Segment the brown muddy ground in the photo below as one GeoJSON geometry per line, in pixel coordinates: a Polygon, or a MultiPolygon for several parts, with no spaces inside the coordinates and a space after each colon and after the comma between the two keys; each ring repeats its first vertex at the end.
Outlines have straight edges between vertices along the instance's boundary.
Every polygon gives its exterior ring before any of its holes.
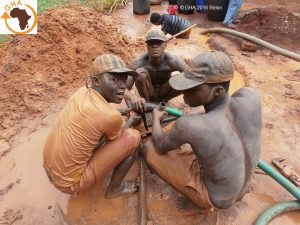
{"type": "Polygon", "coordinates": [[[299,43],[300,37],[300,17],[294,15],[282,7],[278,8],[273,7],[269,8],[262,8],[244,16],[241,20],[241,22],[238,27],[239,31],[248,33],[271,43],[288,50],[293,51],[299,54],[300,52],[300,47],[299,43]]]}
{"type": "MultiPolygon", "coordinates": [[[[1,46],[0,75],[2,79],[0,94],[0,224],[79,224],[128,225],[137,224],[137,194],[127,198],[112,200],[106,200],[103,195],[108,179],[106,178],[89,191],[77,197],[71,197],[56,190],[48,181],[42,167],[42,149],[51,125],[69,95],[82,85],[88,73],[91,62],[100,53],[111,52],[119,55],[128,63],[134,57],[145,50],[142,39],[149,27],[148,16],[137,16],[132,14],[132,3],[130,2],[127,8],[119,11],[114,17],[102,16],[91,10],[73,4],[49,11],[39,18],[39,34],[35,36],[25,36],[15,37],[12,42],[1,46]]],[[[291,165],[300,168],[300,91],[300,64],[261,48],[256,53],[240,51],[240,39],[222,35],[200,36],[200,27],[192,31],[190,40],[174,40],[168,43],[167,50],[182,57],[187,61],[204,50],[215,49],[226,51],[231,57],[236,67],[236,72],[231,92],[244,85],[255,88],[261,93],[263,107],[262,154],[261,158],[268,162],[274,157],[285,157],[291,165]]],[[[284,190],[269,177],[262,175],[255,175],[251,192],[232,208],[223,212],[213,211],[207,216],[202,215],[187,217],[180,214],[175,207],[176,192],[153,174],[147,173],[147,192],[149,220],[156,225],[219,224],[252,224],[260,212],[277,202],[294,199],[291,195],[284,190]]],[[[283,6],[292,13],[299,13],[299,5],[294,2],[279,0],[256,1],[248,1],[243,5],[243,9],[273,6],[283,6]]],[[[277,218],[270,224],[300,224],[300,214],[293,211],[277,218]]],[[[194,14],[188,18],[204,27],[221,26],[221,24],[208,21],[203,14],[194,14]]],[[[300,40],[296,40],[286,48],[298,48],[300,40]]],[[[129,173],[129,178],[137,175],[137,164],[129,173]]],[[[165,10],[162,6],[154,6],[152,10],[161,12],[165,10]]],[[[254,15],[253,23],[259,30],[261,25],[254,15]]],[[[280,35],[272,35],[274,42],[283,39],[280,35]]],[[[245,27],[250,34],[254,29],[245,27]]],[[[283,48],[286,42],[281,42],[283,48]]],[[[251,25],[251,19],[247,25],[251,25]]]]}

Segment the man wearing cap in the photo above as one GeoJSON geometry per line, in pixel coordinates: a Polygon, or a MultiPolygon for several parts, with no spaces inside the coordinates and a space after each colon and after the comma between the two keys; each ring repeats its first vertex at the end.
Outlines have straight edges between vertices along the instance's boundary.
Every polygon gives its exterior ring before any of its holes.
{"type": "Polygon", "coordinates": [[[144,155],[149,166],[164,180],[172,186],[184,196],[178,199],[177,206],[182,212],[187,213],[199,212],[200,208],[207,209],[213,207],[217,209],[226,209],[232,206],[249,191],[254,172],[260,156],[261,122],[261,108],[260,97],[252,88],[241,88],[230,97],[228,93],[230,81],[233,77],[234,69],[230,58],[222,52],[215,52],[205,52],[191,60],[191,68],[178,75],[171,77],[170,84],[175,90],[182,91],[184,96],[184,101],[192,107],[204,105],[205,113],[185,115],[177,120],[169,132],[163,131],[160,122],[165,113],[154,109],[153,114],[153,125],[152,140],[145,144],[144,155]],[[188,144],[192,147],[189,152],[181,148],[182,144],[188,144]]]}
{"type": "Polygon", "coordinates": [[[148,52],[139,56],[132,62],[131,68],[136,71],[139,75],[136,77],[129,77],[127,83],[127,87],[130,91],[135,81],[135,85],[141,97],[136,96],[127,91],[125,97],[131,101],[134,108],[139,111],[142,111],[143,104],[147,101],[162,102],[160,101],[166,102],[180,94],[180,92],[171,88],[168,81],[169,81],[172,72],[177,71],[181,72],[188,67],[183,60],[169,53],[165,52],[166,44],[166,38],[163,32],[159,30],[154,30],[147,33],[146,40],[148,52]]]}
{"type": "Polygon", "coordinates": [[[93,63],[92,72],[87,81],[86,86],[82,87],[70,97],[54,124],[49,134],[45,144],[43,157],[45,170],[51,182],[61,191],[70,194],[79,193],[93,186],[97,180],[108,174],[111,170],[115,168],[111,181],[107,190],[106,196],[110,198],[118,197],[129,194],[137,190],[134,182],[121,182],[130,167],[135,157],[140,141],[140,135],[138,131],[128,128],[136,122],[136,117],[130,117],[126,124],[122,128],[122,118],[119,112],[109,105],[109,103],[121,103],[126,89],[126,81],[128,76],[137,76],[136,72],[127,68],[124,62],[117,56],[110,54],[105,54],[96,58],[93,63]]]}

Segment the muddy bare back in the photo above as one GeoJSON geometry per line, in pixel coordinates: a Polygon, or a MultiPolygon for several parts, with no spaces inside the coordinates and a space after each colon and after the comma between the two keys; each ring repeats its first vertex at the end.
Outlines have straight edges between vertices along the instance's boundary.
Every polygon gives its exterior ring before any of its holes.
{"type": "Polygon", "coordinates": [[[215,207],[224,209],[230,207],[246,193],[250,189],[251,180],[258,162],[260,155],[261,119],[261,106],[259,96],[249,88],[242,88],[236,92],[221,105],[212,111],[205,114],[194,114],[180,118],[178,134],[191,145],[196,156],[204,172],[204,180],[208,190],[210,198],[215,207]]]}

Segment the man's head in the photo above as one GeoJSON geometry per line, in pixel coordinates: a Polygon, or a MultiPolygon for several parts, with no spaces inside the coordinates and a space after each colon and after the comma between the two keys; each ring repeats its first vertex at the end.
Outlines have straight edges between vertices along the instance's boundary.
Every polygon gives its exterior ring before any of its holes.
{"type": "Polygon", "coordinates": [[[161,25],[162,17],[159,13],[152,13],[150,17],[150,22],[155,25],[161,25]]]}
{"type": "Polygon", "coordinates": [[[157,58],[161,57],[164,53],[166,46],[166,38],[164,33],[160,30],[152,30],[147,33],[146,40],[148,53],[151,58],[157,58]]]}
{"type": "Polygon", "coordinates": [[[184,97],[184,101],[191,106],[194,107],[202,105],[206,105],[214,101],[215,99],[222,98],[228,91],[230,80],[233,80],[234,68],[232,62],[228,56],[225,53],[217,51],[213,51],[209,52],[205,52],[193,58],[191,62],[190,69],[178,75],[171,77],[169,81],[170,85],[176,90],[183,91],[184,97]]]}
{"type": "Polygon", "coordinates": [[[123,99],[126,87],[126,83],[128,75],[131,76],[137,76],[136,72],[132,70],[127,68],[125,63],[118,56],[110,54],[104,54],[97,57],[94,61],[92,67],[91,75],[92,79],[92,87],[98,92],[109,102],[117,103],[121,103],[122,99],[123,99]]]}

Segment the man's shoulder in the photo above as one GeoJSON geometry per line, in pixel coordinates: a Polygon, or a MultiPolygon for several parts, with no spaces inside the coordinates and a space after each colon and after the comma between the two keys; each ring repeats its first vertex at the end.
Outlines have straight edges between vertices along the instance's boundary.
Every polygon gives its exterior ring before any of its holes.
{"type": "Polygon", "coordinates": [[[148,62],[149,57],[148,53],[144,53],[139,55],[133,60],[131,67],[135,67],[132,69],[135,69],[143,66],[147,64],[148,62]]]}
{"type": "Polygon", "coordinates": [[[167,52],[165,52],[165,59],[168,64],[173,65],[178,65],[178,63],[182,63],[183,61],[181,58],[171,53],[167,52]]]}
{"type": "Polygon", "coordinates": [[[194,129],[198,129],[197,130],[207,127],[202,125],[207,124],[208,118],[207,114],[203,114],[197,113],[195,114],[191,114],[185,115],[179,118],[176,122],[177,127],[180,127],[180,130],[183,132],[190,131],[194,129]]]}
{"type": "Polygon", "coordinates": [[[233,93],[231,97],[234,99],[239,100],[243,100],[253,102],[260,102],[260,96],[258,92],[254,89],[249,87],[244,87],[240,89],[233,93]]]}
{"type": "Polygon", "coordinates": [[[165,20],[169,20],[173,17],[171,15],[167,14],[163,13],[165,14],[162,14],[162,18],[163,22],[165,20]]]}

